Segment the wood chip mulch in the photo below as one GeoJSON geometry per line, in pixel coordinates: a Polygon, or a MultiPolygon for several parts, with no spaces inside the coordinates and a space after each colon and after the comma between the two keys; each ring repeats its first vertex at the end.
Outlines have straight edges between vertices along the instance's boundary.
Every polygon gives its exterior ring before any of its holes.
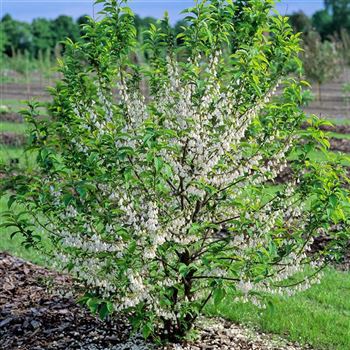
{"type": "Polygon", "coordinates": [[[63,296],[56,292],[51,291],[51,286],[60,287],[60,292],[69,293],[71,283],[68,277],[60,275],[4,253],[0,253],[0,349],[32,350],[53,349],[86,349],[92,344],[100,347],[109,347],[125,340],[129,331],[125,321],[103,322],[75,303],[72,297],[63,296]]]}
{"type": "Polygon", "coordinates": [[[5,253],[0,253],[0,349],[13,350],[66,350],[70,349],[99,350],[201,350],[306,350],[297,345],[289,343],[282,339],[273,337],[220,319],[203,319],[198,322],[199,335],[197,340],[181,344],[171,344],[161,347],[157,347],[153,344],[147,343],[139,336],[131,336],[130,329],[125,319],[120,318],[107,321],[102,321],[92,315],[84,308],[75,303],[73,297],[66,296],[72,289],[72,284],[69,277],[37,266],[5,253]]]}
{"type": "Polygon", "coordinates": [[[11,147],[19,147],[23,146],[28,143],[28,139],[27,135],[19,133],[11,132],[0,132],[0,145],[3,145],[11,147]]]}

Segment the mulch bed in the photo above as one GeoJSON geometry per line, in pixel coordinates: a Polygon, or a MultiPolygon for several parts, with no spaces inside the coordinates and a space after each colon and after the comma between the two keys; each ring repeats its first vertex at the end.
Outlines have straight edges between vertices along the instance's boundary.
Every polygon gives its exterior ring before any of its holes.
{"type": "Polygon", "coordinates": [[[346,139],[330,138],[330,149],[333,151],[337,151],[345,153],[350,153],[350,140],[346,139]]]}
{"type": "Polygon", "coordinates": [[[220,350],[302,350],[299,346],[271,336],[218,319],[201,320],[198,325],[200,330],[198,340],[184,344],[172,344],[161,347],[157,347],[144,341],[138,336],[130,336],[130,328],[126,320],[122,318],[106,321],[102,321],[92,315],[83,307],[75,303],[73,297],[66,295],[73,288],[69,277],[48,270],[14,257],[5,253],[0,253],[0,349],[15,350],[79,349],[90,350],[140,350],[144,349],[191,350],[209,349],[220,350]]]}
{"type": "Polygon", "coordinates": [[[75,303],[72,297],[60,295],[62,293],[68,293],[71,288],[71,282],[68,277],[42,268],[2,252],[0,259],[0,349],[34,350],[49,349],[87,349],[92,343],[99,348],[109,347],[127,339],[130,330],[125,321],[118,320],[114,322],[104,322],[93,316],[85,309],[75,303]],[[50,291],[51,287],[60,288],[59,292],[50,291]]]}
{"type": "Polygon", "coordinates": [[[6,122],[19,123],[23,123],[24,121],[24,120],[23,116],[17,113],[13,112],[8,112],[6,113],[0,113],[0,122],[6,122]]]}
{"type": "Polygon", "coordinates": [[[28,142],[28,138],[27,135],[23,134],[16,133],[12,132],[0,132],[0,144],[5,145],[11,147],[19,147],[24,145],[28,142]]]}
{"type": "Polygon", "coordinates": [[[341,134],[350,134],[350,125],[336,125],[332,126],[321,126],[320,129],[327,132],[333,132],[341,134]]]}

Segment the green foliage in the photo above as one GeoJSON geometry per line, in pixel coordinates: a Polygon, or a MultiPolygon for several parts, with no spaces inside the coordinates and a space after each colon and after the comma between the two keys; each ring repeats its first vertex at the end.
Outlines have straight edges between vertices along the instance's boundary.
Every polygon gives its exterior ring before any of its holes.
{"type": "Polygon", "coordinates": [[[313,14],[312,18],[312,22],[313,26],[318,33],[320,34],[323,39],[326,39],[332,32],[332,21],[333,23],[332,17],[327,10],[323,9],[318,11],[313,14]]]}
{"type": "Polygon", "coordinates": [[[5,53],[10,56],[14,55],[14,52],[19,51],[23,52],[30,49],[31,43],[31,34],[30,25],[27,23],[13,20],[10,15],[5,15],[1,21],[2,27],[8,40],[5,44],[5,53]]]}
{"type": "Polygon", "coordinates": [[[4,24],[0,23],[0,58],[2,58],[5,51],[5,47],[6,47],[8,40],[7,36],[3,27],[3,25],[4,24]]]}
{"type": "Polygon", "coordinates": [[[77,41],[79,38],[80,31],[78,26],[76,22],[73,21],[72,17],[63,15],[60,15],[60,16],[53,20],[51,24],[51,32],[53,37],[54,43],[59,43],[66,40],[68,38],[72,40],[73,41],[77,41]]]}
{"type": "Polygon", "coordinates": [[[311,32],[304,38],[304,48],[302,56],[303,64],[306,77],[312,81],[318,83],[318,99],[321,100],[321,93],[320,86],[324,83],[331,79],[333,79],[339,75],[341,71],[341,60],[340,55],[335,44],[329,41],[322,42],[320,35],[316,32],[311,32]]]}
{"type": "Polygon", "coordinates": [[[13,19],[10,15],[5,15],[1,21],[1,26],[3,31],[8,39],[4,44],[4,51],[8,57],[13,57],[27,53],[29,54],[30,58],[39,58],[40,54],[49,51],[51,56],[52,56],[56,47],[66,40],[66,38],[76,41],[80,39],[80,29],[79,25],[83,23],[80,17],[76,23],[71,17],[62,15],[53,20],[50,20],[42,18],[36,18],[30,24],[13,19]]]}
{"type": "Polygon", "coordinates": [[[343,185],[348,182],[346,172],[339,162],[327,156],[328,140],[319,128],[324,122],[312,116],[307,129],[300,129],[306,119],[301,109],[305,102],[304,82],[291,77],[292,70],[300,70],[299,39],[284,17],[270,15],[275,2],[257,0],[236,2],[219,0],[197,2],[185,11],[187,24],[177,36],[168,19],[152,23],[144,35],[149,65],[135,64],[137,30],[132,12],[123,0],[97,0],[104,5],[100,20],[88,19],[83,28],[84,41],[67,40],[60,68],[63,78],[50,92],[53,100],[48,109],[51,120],[39,119],[39,104],[32,102],[23,114],[31,126],[29,151],[36,152],[36,167],[30,171],[10,173],[2,185],[2,192],[10,198],[4,224],[22,233],[26,243],[34,246],[70,272],[86,289],[85,303],[102,317],[115,312],[125,312],[134,327],[144,335],[176,340],[185,336],[210,300],[218,304],[227,294],[258,304],[264,303],[266,293],[293,294],[318,281],[317,273],[329,262],[341,257],[342,242],[348,235],[349,193],[343,185]],[[315,237],[324,231],[330,232],[332,243],[315,255],[307,254],[315,237]],[[51,243],[46,249],[36,230],[39,225],[51,243]],[[324,161],[314,161],[310,155],[318,150],[326,154],[324,161]],[[287,168],[291,178],[279,183],[278,177],[287,168]],[[10,209],[15,204],[26,209],[23,214],[10,209]],[[310,274],[304,275],[304,265],[313,265],[310,274]],[[280,84],[282,94],[274,94],[280,84]]]}
{"type": "MultiPolygon", "coordinates": [[[[34,18],[31,24],[26,23],[15,20],[9,15],[5,15],[2,19],[0,33],[2,36],[0,43],[2,49],[1,52],[5,52],[7,56],[14,57],[28,52],[31,58],[38,58],[44,52],[50,52],[51,58],[56,52],[59,46],[69,37],[74,43],[79,40],[86,34],[83,28],[88,22],[88,15],[82,15],[75,21],[69,16],[62,15],[53,20],[42,18],[34,18]]],[[[151,24],[155,24],[158,21],[152,17],[142,18],[136,15],[135,18],[135,24],[140,42],[143,42],[143,33],[151,24]]],[[[179,21],[175,27],[179,29],[180,26],[185,24],[184,21],[179,21]]]]}
{"type": "MultiPolygon", "coordinates": [[[[33,19],[31,26],[31,32],[33,36],[32,47],[32,52],[36,58],[39,54],[39,53],[49,49],[53,47],[56,41],[53,35],[53,30],[52,23],[48,20],[43,18],[33,19]]],[[[61,40],[65,40],[64,36],[61,40]]]]}
{"type": "Polygon", "coordinates": [[[314,27],[319,33],[323,39],[327,39],[331,36],[340,35],[341,31],[344,30],[350,33],[350,2],[347,0],[325,0],[325,9],[317,11],[312,17],[312,22],[314,27]]]}
{"type": "Polygon", "coordinates": [[[295,32],[299,33],[300,32],[306,34],[312,29],[312,22],[310,18],[306,14],[301,11],[299,11],[289,16],[289,20],[292,27],[294,28],[295,32]]]}
{"type": "Polygon", "coordinates": [[[343,28],[349,31],[350,31],[350,4],[349,0],[325,0],[325,4],[326,8],[330,13],[332,16],[332,28],[334,32],[340,33],[340,30],[343,28]]]}

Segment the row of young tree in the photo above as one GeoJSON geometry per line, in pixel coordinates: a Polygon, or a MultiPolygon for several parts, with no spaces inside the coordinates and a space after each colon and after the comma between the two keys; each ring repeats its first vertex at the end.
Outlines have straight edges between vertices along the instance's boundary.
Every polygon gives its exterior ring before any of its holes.
{"type": "MultiPolygon", "coordinates": [[[[55,19],[36,18],[30,23],[23,22],[15,20],[8,13],[1,19],[0,32],[0,48],[6,55],[11,57],[17,54],[29,53],[31,57],[38,58],[40,53],[49,51],[53,54],[57,46],[68,37],[74,41],[79,41],[83,33],[82,26],[86,21],[86,16],[84,15],[75,20],[71,17],[64,15],[59,16],[55,19]]],[[[323,41],[331,37],[339,37],[344,36],[344,33],[350,33],[350,0],[325,0],[325,9],[316,12],[312,17],[309,17],[302,12],[293,13],[290,17],[290,22],[295,31],[307,34],[314,31],[318,32],[323,41]]],[[[135,26],[140,34],[143,28],[148,28],[150,23],[155,23],[157,19],[150,17],[142,18],[136,15],[135,20],[135,26]]],[[[180,32],[180,27],[186,23],[179,21],[175,26],[175,33],[180,32]]],[[[238,6],[246,1],[237,1],[238,6]]]]}
{"type": "Polygon", "coordinates": [[[307,79],[317,84],[317,96],[320,101],[322,99],[321,92],[321,85],[326,82],[338,76],[344,69],[350,65],[350,0],[324,0],[324,9],[315,12],[311,18],[301,11],[295,13],[289,16],[289,20],[295,32],[302,33],[303,49],[301,56],[303,62],[304,72],[307,79]]]}

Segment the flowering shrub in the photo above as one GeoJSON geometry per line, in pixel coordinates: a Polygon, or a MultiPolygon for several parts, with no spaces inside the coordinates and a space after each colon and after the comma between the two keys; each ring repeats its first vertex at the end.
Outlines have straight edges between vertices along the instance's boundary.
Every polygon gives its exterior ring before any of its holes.
{"type": "MultiPolygon", "coordinates": [[[[186,334],[209,300],[218,303],[226,294],[262,305],[267,292],[293,294],[318,280],[317,273],[329,259],[324,251],[311,255],[307,254],[315,236],[336,223],[340,229],[331,231],[335,238],[345,233],[347,221],[343,210],[347,201],[347,192],[341,185],[347,179],[341,167],[332,161],[314,162],[309,156],[317,148],[324,150],[329,144],[317,127],[322,122],[313,117],[307,130],[300,130],[305,117],[300,107],[303,103],[303,83],[291,77],[290,71],[299,67],[299,40],[283,17],[269,15],[274,1],[204,1],[185,11],[188,25],[176,39],[167,19],[148,29],[145,49],[150,63],[144,67],[134,64],[135,31],[132,12],[122,1],[108,0],[104,2],[103,19],[97,22],[91,19],[84,29],[86,40],[78,43],[67,42],[65,58],[59,63],[63,78],[51,92],[54,101],[49,105],[50,121],[38,120],[37,103],[31,103],[26,115],[31,124],[31,148],[38,152],[37,169],[32,173],[23,173],[11,179],[15,193],[10,197],[9,206],[15,201],[26,208],[25,214],[7,213],[8,223],[16,226],[30,244],[41,247],[41,235],[33,234],[33,226],[42,228],[53,244],[44,251],[85,286],[86,295],[83,300],[103,317],[114,312],[127,314],[136,329],[142,330],[144,336],[159,335],[173,340],[186,334]],[[299,275],[306,263],[315,268],[310,276],[299,275]]],[[[332,246],[332,257],[336,257],[337,247],[332,246]]]]}

